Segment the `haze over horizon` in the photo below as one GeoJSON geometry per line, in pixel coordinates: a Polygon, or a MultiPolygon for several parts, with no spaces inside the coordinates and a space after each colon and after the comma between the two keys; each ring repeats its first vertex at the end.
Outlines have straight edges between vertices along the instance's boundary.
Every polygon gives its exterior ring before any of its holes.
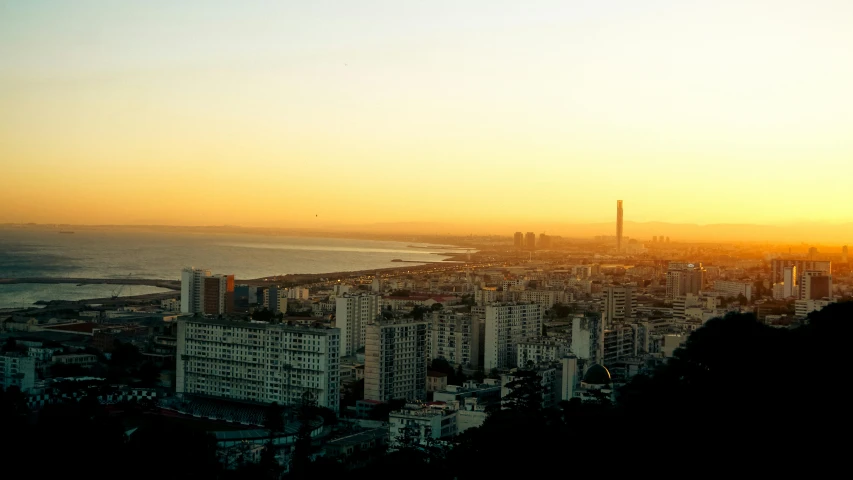
{"type": "MultiPolygon", "coordinates": [[[[613,223],[617,198],[625,201],[625,221],[717,226],[654,232],[651,226],[626,230],[624,235],[756,240],[775,234],[780,240],[846,242],[853,220],[845,171],[853,157],[853,64],[848,59],[853,42],[853,3],[834,0],[721,2],[672,0],[583,2],[330,2],[113,2],[93,1],[4,2],[0,7],[0,153],[4,182],[0,195],[0,223],[236,225],[330,230],[355,225],[427,224],[460,226],[458,232],[509,234],[516,229],[570,235],[568,226],[613,223]]],[[[603,226],[584,229],[585,234],[614,234],[603,226]]]]}
{"type": "MultiPolygon", "coordinates": [[[[534,225],[529,223],[512,225],[492,224],[468,224],[433,222],[394,222],[367,224],[319,224],[313,227],[288,227],[272,225],[156,224],[74,224],[60,223],[36,224],[40,227],[64,225],[73,227],[94,228],[136,229],[142,228],[178,230],[182,229],[239,230],[249,233],[267,232],[313,234],[431,235],[496,235],[509,237],[516,231],[543,233],[577,239],[613,234],[614,221],[577,224],[554,222],[534,225]]],[[[812,245],[847,245],[853,237],[853,223],[835,224],[820,222],[810,222],[775,225],[745,224],[698,224],[659,222],[637,222],[628,220],[624,222],[626,238],[646,242],[656,236],[668,237],[677,242],[689,242],[808,243],[812,245]]],[[[18,225],[6,223],[0,226],[18,225]]]]}

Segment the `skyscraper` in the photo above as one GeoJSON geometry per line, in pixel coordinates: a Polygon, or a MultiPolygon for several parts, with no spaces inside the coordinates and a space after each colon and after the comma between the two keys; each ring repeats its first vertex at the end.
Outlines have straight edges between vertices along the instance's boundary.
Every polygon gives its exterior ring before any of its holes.
{"type": "Polygon", "coordinates": [[[204,279],[211,276],[210,270],[189,267],[182,270],[181,279],[181,313],[204,313],[204,279]]]}
{"type": "Polygon", "coordinates": [[[523,248],[524,237],[522,232],[515,232],[514,237],[514,247],[519,250],[523,248]]]}
{"type": "Polygon", "coordinates": [[[842,263],[847,263],[848,261],[848,246],[846,245],[842,247],[842,255],[841,259],[842,263]]]}
{"type": "Polygon", "coordinates": [[[616,241],[617,251],[621,252],[621,247],[623,232],[623,200],[617,200],[617,214],[616,237],[616,241]]]}
{"type": "Polygon", "coordinates": [[[536,234],[533,232],[527,232],[525,236],[525,245],[526,249],[530,250],[534,250],[535,249],[536,241],[536,234]]]}
{"type": "Polygon", "coordinates": [[[368,400],[387,402],[394,399],[417,400],[426,400],[427,346],[428,326],[427,322],[389,321],[377,321],[366,326],[364,398],[368,400]]]}
{"type": "Polygon", "coordinates": [[[371,294],[352,295],[348,294],[336,299],[336,327],[341,330],[340,356],[354,355],[365,343],[365,329],[368,324],[374,321],[381,312],[381,295],[371,294]]]}

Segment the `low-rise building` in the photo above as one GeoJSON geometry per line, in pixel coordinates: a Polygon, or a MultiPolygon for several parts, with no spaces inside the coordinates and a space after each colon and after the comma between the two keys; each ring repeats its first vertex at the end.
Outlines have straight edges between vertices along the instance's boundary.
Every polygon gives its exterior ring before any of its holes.
{"type": "Polygon", "coordinates": [[[54,355],[52,358],[52,362],[56,364],[71,365],[79,365],[84,366],[97,364],[99,358],[93,354],[63,354],[61,355],[54,355]]]}
{"type": "Polygon", "coordinates": [[[426,380],[427,378],[426,391],[429,392],[435,392],[444,390],[447,386],[448,379],[448,375],[445,373],[432,370],[428,370],[426,380]]]}
{"type": "Polygon", "coordinates": [[[408,443],[426,445],[428,442],[451,437],[458,433],[457,420],[457,412],[445,405],[429,404],[408,404],[404,409],[393,412],[389,415],[389,445],[393,448],[397,448],[408,443]]]}
{"type": "Polygon", "coordinates": [[[518,343],[516,347],[517,351],[517,362],[519,366],[525,366],[529,363],[536,365],[545,362],[556,362],[570,351],[570,342],[568,338],[564,337],[548,337],[538,336],[526,339],[518,343]]]}

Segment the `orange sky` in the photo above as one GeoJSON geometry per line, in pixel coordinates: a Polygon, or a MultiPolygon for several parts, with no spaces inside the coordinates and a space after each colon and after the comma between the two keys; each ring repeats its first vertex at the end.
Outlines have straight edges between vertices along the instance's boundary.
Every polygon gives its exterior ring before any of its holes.
{"type": "Polygon", "coordinates": [[[839,223],[852,221],[848,172],[853,148],[853,63],[848,60],[853,41],[853,3],[838,1],[694,2],[655,0],[638,5],[628,0],[600,2],[535,1],[525,8],[497,2],[282,2],[290,5],[131,2],[6,2],[0,9],[0,222],[205,225],[214,224],[316,228],[384,222],[451,222],[468,229],[543,230],[553,224],[613,221],[616,198],[624,199],[626,220],[689,223],[742,223],[787,224],[805,221],[839,223]]]}

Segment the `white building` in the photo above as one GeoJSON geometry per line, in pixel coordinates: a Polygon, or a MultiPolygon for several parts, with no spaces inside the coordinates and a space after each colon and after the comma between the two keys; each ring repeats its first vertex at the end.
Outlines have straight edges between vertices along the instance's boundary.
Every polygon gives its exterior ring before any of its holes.
{"type": "Polygon", "coordinates": [[[559,360],[570,352],[570,343],[567,338],[557,337],[543,337],[539,336],[522,340],[517,344],[516,351],[516,356],[518,365],[524,367],[530,362],[537,365],[543,362],[555,362],[559,360]]]}
{"type": "Polygon", "coordinates": [[[673,305],[672,309],[673,313],[673,317],[679,320],[686,320],[688,317],[688,311],[695,308],[700,308],[703,304],[702,300],[699,296],[691,294],[687,294],[673,298],[673,305]]]}
{"type": "Polygon", "coordinates": [[[752,284],[748,282],[734,281],[716,280],[714,283],[714,290],[721,293],[727,297],[737,297],[742,294],[749,302],[752,298],[752,284]]]}
{"type": "Polygon", "coordinates": [[[551,309],[558,302],[559,292],[555,291],[539,290],[524,290],[518,294],[519,301],[525,303],[536,303],[540,305],[545,309],[551,309]]]}
{"type": "Polygon", "coordinates": [[[204,299],[204,278],[212,276],[210,270],[189,267],[182,270],[181,279],[181,313],[203,313],[204,299]]]}
{"type": "Polygon", "coordinates": [[[517,366],[516,347],[519,342],[527,338],[542,335],[543,310],[541,305],[534,303],[525,304],[515,303],[489,305],[485,307],[485,325],[484,368],[488,371],[495,368],[511,368],[517,366]]]}
{"type": "Polygon", "coordinates": [[[185,318],[178,322],[176,389],[177,394],[198,394],[237,400],[246,400],[264,403],[276,402],[283,405],[297,404],[306,390],[314,395],[319,406],[338,411],[340,333],[338,329],[300,327],[258,322],[239,322],[185,318]]]}
{"type": "Polygon", "coordinates": [[[295,287],[287,290],[287,294],[289,299],[305,301],[310,299],[310,289],[303,287],[295,287]]]}
{"type": "Polygon", "coordinates": [[[477,305],[485,306],[496,302],[500,299],[497,291],[497,287],[483,287],[477,289],[474,294],[475,296],[474,300],[477,305]]]}
{"type": "Polygon", "coordinates": [[[389,416],[389,447],[398,448],[405,442],[404,438],[408,437],[412,443],[424,445],[431,441],[452,437],[458,433],[457,422],[457,411],[433,406],[408,405],[405,409],[393,412],[389,416]]]}
{"type": "Polygon", "coordinates": [[[168,312],[180,312],[182,301],[177,299],[171,298],[173,299],[169,299],[161,300],[161,309],[168,312]]]}
{"type": "Polygon", "coordinates": [[[813,270],[809,270],[802,273],[799,291],[800,291],[798,298],[804,300],[817,300],[826,298],[831,299],[833,295],[832,290],[832,277],[823,271],[813,270]]]}
{"type": "Polygon", "coordinates": [[[395,399],[403,399],[413,401],[426,399],[427,366],[426,350],[428,322],[401,322],[390,320],[388,321],[377,321],[366,326],[364,399],[385,402],[395,399]]]}
{"type": "Polygon", "coordinates": [[[21,392],[26,392],[33,388],[36,378],[36,359],[31,357],[8,353],[4,355],[0,355],[0,385],[5,390],[11,387],[18,387],[21,392]]]}
{"type": "Polygon", "coordinates": [[[578,358],[595,362],[601,357],[603,346],[603,335],[602,322],[597,318],[580,315],[574,317],[572,321],[572,337],[571,350],[578,358]]]}
{"type": "Polygon", "coordinates": [[[830,304],[835,303],[835,300],[823,299],[801,299],[795,301],[795,316],[801,318],[807,317],[809,313],[821,310],[830,304]]]}
{"type": "Polygon", "coordinates": [[[450,309],[433,312],[429,317],[430,322],[427,347],[427,359],[443,358],[453,366],[463,365],[467,367],[478,367],[480,323],[477,318],[469,313],[460,313],[450,309]]]}
{"type": "Polygon", "coordinates": [[[798,284],[799,280],[797,274],[798,271],[796,266],[790,266],[786,267],[783,267],[782,271],[783,285],[783,298],[795,297],[799,294],[798,284]]]}
{"type": "Polygon", "coordinates": [[[368,324],[373,322],[380,313],[382,296],[373,294],[362,294],[358,295],[345,295],[336,299],[335,326],[341,330],[340,356],[354,355],[359,349],[365,345],[365,328],[368,324]]]}

